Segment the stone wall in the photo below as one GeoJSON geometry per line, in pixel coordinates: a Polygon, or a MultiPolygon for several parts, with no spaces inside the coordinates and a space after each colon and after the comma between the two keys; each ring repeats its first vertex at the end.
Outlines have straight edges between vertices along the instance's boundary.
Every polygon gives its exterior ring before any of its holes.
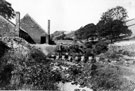
{"type": "Polygon", "coordinates": [[[19,35],[14,32],[14,25],[12,23],[1,16],[0,17],[0,37],[8,36],[12,37],[10,36],[17,36],[19,35]]]}

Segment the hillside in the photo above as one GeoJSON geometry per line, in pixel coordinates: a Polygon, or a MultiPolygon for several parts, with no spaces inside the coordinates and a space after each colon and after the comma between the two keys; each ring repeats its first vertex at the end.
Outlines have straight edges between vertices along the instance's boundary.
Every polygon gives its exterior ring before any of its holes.
{"type": "Polygon", "coordinates": [[[74,40],[75,36],[75,31],[72,31],[68,33],[67,32],[66,37],[73,38],[74,40]]]}
{"type": "Polygon", "coordinates": [[[117,71],[119,71],[122,73],[118,76],[120,76],[120,79],[122,79],[123,85],[120,86],[124,89],[119,91],[134,91],[135,87],[135,41],[120,41],[122,42],[113,43],[115,44],[110,44],[108,48],[109,48],[108,51],[102,54],[100,54],[100,59],[99,59],[102,64],[104,64],[118,67],[117,71]]]}
{"type": "Polygon", "coordinates": [[[133,32],[132,37],[135,36],[135,17],[134,19],[128,20],[126,23],[126,24],[132,32],[132,34],[133,32]]]}
{"type": "Polygon", "coordinates": [[[57,37],[61,35],[64,34],[65,31],[55,31],[55,32],[51,34],[51,37],[54,41],[56,38],[57,37]]]}

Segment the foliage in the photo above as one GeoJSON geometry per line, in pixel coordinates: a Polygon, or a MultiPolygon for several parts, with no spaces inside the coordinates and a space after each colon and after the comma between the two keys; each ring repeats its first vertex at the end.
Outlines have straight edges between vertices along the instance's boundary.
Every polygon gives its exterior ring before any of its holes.
{"type": "Polygon", "coordinates": [[[82,48],[78,45],[74,44],[70,45],[64,45],[60,44],[62,45],[57,45],[55,51],[57,53],[63,54],[67,53],[71,55],[74,54],[81,54],[85,51],[82,50],[84,49],[82,48]]]}
{"type": "Polygon", "coordinates": [[[91,88],[98,89],[103,90],[101,89],[106,90],[112,89],[114,91],[120,89],[120,87],[122,84],[121,80],[120,82],[120,76],[119,78],[120,74],[118,69],[117,71],[117,67],[109,66],[111,67],[102,67],[104,68],[100,67],[102,68],[95,70],[97,71],[94,71],[92,75],[92,79],[89,81],[93,82],[92,85],[93,87],[91,88]]]}
{"type": "Polygon", "coordinates": [[[98,43],[96,43],[95,48],[95,53],[98,55],[107,51],[108,49],[108,43],[107,43],[103,41],[98,41],[98,43]]]}
{"type": "Polygon", "coordinates": [[[101,39],[99,40],[106,38],[104,39],[111,40],[111,42],[115,41],[120,40],[131,35],[133,33],[127,28],[129,27],[125,25],[125,22],[124,22],[127,16],[127,14],[126,9],[120,6],[117,6],[117,7],[107,10],[109,11],[104,12],[102,16],[101,15],[101,19],[97,24],[97,25],[92,24],[94,23],[88,24],[86,26],[82,27],[75,32],[75,35],[77,39],[90,39],[88,38],[95,39],[101,39]]]}
{"type": "Polygon", "coordinates": [[[93,43],[91,42],[85,42],[86,49],[87,48],[92,48],[93,43]]]}
{"type": "Polygon", "coordinates": [[[110,21],[117,20],[123,21],[128,17],[126,9],[121,6],[117,6],[115,7],[110,9],[103,13],[103,15],[101,17],[101,21],[108,22],[110,21]]]}
{"type": "MultiPolygon", "coordinates": [[[[105,56],[108,56],[111,58],[117,58],[113,60],[118,60],[119,56],[120,57],[119,53],[127,54],[128,55],[127,53],[120,51],[116,52],[118,51],[109,52],[111,53],[108,55],[105,53],[108,49],[108,44],[109,44],[108,40],[116,41],[119,39],[121,39],[130,35],[131,35],[131,31],[127,29],[129,28],[124,24],[124,21],[127,16],[126,10],[122,7],[115,7],[117,8],[112,8],[112,9],[104,13],[99,22],[96,26],[93,24],[89,24],[81,28],[75,32],[76,37],[79,39],[86,39],[93,38],[93,40],[86,43],[85,44],[86,47],[85,52],[85,56],[94,56],[104,53],[105,56]],[[100,40],[99,40],[94,43],[93,44],[94,38],[92,37],[97,37],[97,36],[101,37],[100,40]]],[[[131,84],[134,85],[128,79],[124,78],[124,76],[122,70],[123,70],[121,66],[111,65],[113,64],[107,64],[105,65],[99,62],[94,63],[90,63],[86,61],[86,63],[81,63],[76,66],[76,65],[69,67],[66,74],[68,74],[67,78],[64,79],[68,79],[66,80],[73,82],[73,84],[78,84],[84,87],[86,86],[87,87],[91,88],[95,91],[133,91],[134,90],[129,90],[131,84]]]]}
{"type": "Polygon", "coordinates": [[[71,54],[75,53],[82,54],[84,53],[83,47],[82,49],[79,45],[73,44],[74,45],[70,45],[69,48],[69,53],[71,54]]]}
{"type": "Polygon", "coordinates": [[[59,53],[57,54],[62,54],[68,51],[68,48],[67,48],[61,44],[59,45],[57,45],[55,49],[56,54],[59,53]]]}
{"type": "Polygon", "coordinates": [[[98,36],[101,38],[99,39],[104,38],[108,40],[112,40],[110,41],[113,42],[119,40],[120,40],[126,37],[131,36],[132,33],[131,30],[128,29],[128,26],[126,26],[125,21],[125,20],[127,16],[127,14],[126,9],[120,6],[117,6],[117,7],[107,10],[109,11],[104,12],[102,16],[101,15],[101,19],[97,24],[97,26],[98,36]]]}
{"type": "Polygon", "coordinates": [[[75,30],[75,35],[77,39],[88,39],[92,37],[95,37],[96,35],[96,25],[92,24],[94,23],[89,23],[91,24],[88,24],[83,27],[82,27],[76,31],[75,30]]]}
{"type": "MultiPolygon", "coordinates": [[[[23,54],[19,52],[18,53],[18,49],[12,49],[3,56],[0,60],[1,61],[0,68],[1,66],[0,75],[0,84],[4,84],[2,85],[1,85],[0,89],[6,90],[10,89],[16,90],[21,89],[25,89],[42,90],[54,90],[58,89],[57,84],[57,82],[59,82],[58,78],[60,78],[60,76],[58,72],[54,72],[52,71],[52,67],[49,65],[52,63],[51,60],[45,58],[47,57],[40,51],[39,50],[32,47],[31,47],[28,52],[27,54],[23,54]]],[[[25,49],[21,49],[22,51],[25,49]]]]}
{"type": "Polygon", "coordinates": [[[131,30],[128,29],[128,26],[125,25],[123,21],[117,20],[112,20],[114,21],[110,21],[106,23],[105,23],[102,21],[100,21],[97,25],[98,29],[98,33],[100,37],[110,40],[112,41],[110,42],[112,42],[123,39],[125,37],[131,36],[132,33],[131,30]]]}
{"type": "Polygon", "coordinates": [[[10,3],[5,0],[0,0],[0,16],[1,14],[4,18],[9,19],[13,18],[15,16],[14,11],[14,9],[12,8],[10,3]]]}
{"type": "MultiPolygon", "coordinates": [[[[107,64],[108,65],[104,65],[99,63],[94,64],[86,63],[86,64],[78,66],[71,66],[68,71],[69,75],[68,79],[73,82],[71,83],[74,84],[78,84],[82,87],[87,87],[93,89],[95,91],[130,91],[128,90],[126,89],[130,89],[130,87],[127,87],[132,84],[133,86],[133,84],[126,79],[122,77],[122,72],[120,67],[107,64]]],[[[133,91],[132,89],[131,91],[133,91]]]]}
{"type": "Polygon", "coordinates": [[[113,45],[109,45],[108,47],[108,51],[106,51],[106,52],[99,55],[100,59],[100,61],[102,61],[107,60],[105,61],[109,60],[110,62],[115,61],[119,62],[123,64],[126,62],[124,61],[128,61],[126,57],[131,58],[129,57],[134,57],[135,52],[129,50],[129,47],[131,46],[121,46],[113,45]]]}
{"type": "MultiPolygon", "coordinates": [[[[85,45],[86,47],[85,52],[85,56],[87,60],[89,56],[90,56],[94,57],[102,53],[105,53],[108,49],[108,43],[107,43],[103,41],[99,41],[95,42],[94,43],[92,42],[86,42],[85,45]]],[[[86,59],[85,61],[87,61],[86,59]]]]}

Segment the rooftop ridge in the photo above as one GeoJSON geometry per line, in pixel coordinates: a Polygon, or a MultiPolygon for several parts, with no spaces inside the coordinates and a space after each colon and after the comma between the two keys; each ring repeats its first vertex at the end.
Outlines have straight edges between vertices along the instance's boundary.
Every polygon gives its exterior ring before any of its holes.
{"type": "Polygon", "coordinates": [[[34,22],[35,22],[35,24],[39,26],[40,29],[44,31],[45,34],[47,34],[45,30],[46,29],[44,29],[31,17],[28,13],[20,20],[23,20],[23,18],[28,17],[34,22]]]}

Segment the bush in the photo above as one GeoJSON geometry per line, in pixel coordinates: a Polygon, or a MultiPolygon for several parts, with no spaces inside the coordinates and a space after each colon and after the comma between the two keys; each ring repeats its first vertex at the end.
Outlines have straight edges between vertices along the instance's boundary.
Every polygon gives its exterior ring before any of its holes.
{"type": "MultiPolygon", "coordinates": [[[[5,54],[0,60],[1,61],[0,68],[1,66],[0,75],[0,84],[4,84],[0,87],[1,90],[6,90],[10,89],[11,90],[24,89],[41,90],[56,90],[58,89],[57,84],[60,81],[56,79],[61,77],[59,76],[61,75],[57,75],[60,73],[53,72],[50,66],[51,62],[50,60],[46,59],[46,57],[42,52],[37,49],[30,47],[26,54],[23,54],[18,51],[18,49],[12,49],[5,54]],[[9,69],[11,70],[8,70],[9,69]]],[[[21,51],[24,51],[24,49],[21,49],[21,51]]]]}
{"type": "Polygon", "coordinates": [[[133,84],[128,80],[125,78],[123,78],[123,74],[120,67],[111,65],[103,65],[99,63],[93,64],[92,65],[88,63],[85,64],[81,66],[76,66],[70,67],[68,71],[69,71],[68,73],[70,74],[68,78],[69,79],[74,83],[72,84],[78,84],[82,87],[87,87],[93,89],[95,91],[133,91],[133,88],[134,84],[133,84]]]}
{"type": "Polygon", "coordinates": [[[118,69],[117,71],[117,67],[109,66],[107,67],[103,67],[96,70],[94,72],[92,76],[90,82],[91,80],[92,88],[95,89],[100,89],[100,91],[105,90],[110,90],[115,91],[119,90],[121,85],[122,85],[122,81],[120,79],[120,74],[118,69]]]}
{"type": "Polygon", "coordinates": [[[110,62],[113,61],[117,61],[122,62],[123,65],[124,61],[129,61],[124,57],[134,57],[135,52],[127,49],[125,47],[121,46],[112,45],[108,47],[108,51],[106,51],[106,52],[101,54],[100,56],[99,54],[100,59],[103,59],[101,60],[100,61],[104,60],[103,61],[107,59],[108,60],[110,60],[110,62]],[[125,49],[124,50],[124,48],[125,48],[125,49]]]}
{"type": "Polygon", "coordinates": [[[107,51],[108,49],[108,44],[107,43],[103,41],[98,41],[100,42],[96,43],[95,48],[95,52],[98,56],[100,53],[103,53],[107,51]]]}

